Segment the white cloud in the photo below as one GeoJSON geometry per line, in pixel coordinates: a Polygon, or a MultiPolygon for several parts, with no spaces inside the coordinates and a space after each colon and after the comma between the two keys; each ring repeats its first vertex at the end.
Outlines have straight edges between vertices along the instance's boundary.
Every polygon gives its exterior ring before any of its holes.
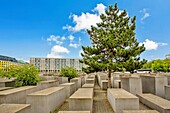
{"type": "Polygon", "coordinates": [[[98,6],[96,7],[95,7],[93,11],[96,11],[100,14],[98,15],[102,14],[106,14],[105,13],[106,6],[105,6],[101,3],[96,5],[98,6]]]}
{"type": "Polygon", "coordinates": [[[64,53],[68,54],[70,51],[66,48],[62,46],[58,45],[54,45],[56,46],[53,46],[50,53],[48,54],[47,55],[48,58],[62,58],[62,55],[60,55],[64,53]]]}
{"type": "Polygon", "coordinates": [[[76,48],[80,45],[78,44],[76,44],[70,43],[69,46],[72,47],[76,48]]]}
{"type": "Polygon", "coordinates": [[[65,29],[69,29],[67,30],[77,32],[79,31],[89,29],[91,28],[91,25],[96,26],[98,26],[95,24],[101,22],[100,15],[102,13],[104,13],[106,6],[105,6],[101,3],[96,5],[98,6],[96,7],[91,11],[95,11],[95,14],[90,14],[89,12],[85,13],[82,12],[82,14],[80,16],[73,14],[70,16],[69,17],[69,18],[73,18],[73,22],[75,23],[75,26],[73,26],[67,25],[62,28],[65,29]]]}
{"type": "Polygon", "coordinates": [[[149,17],[150,15],[150,14],[146,8],[143,9],[139,12],[143,13],[143,17],[141,18],[141,22],[142,21],[149,17]]]}
{"type": "Polygon", "coordinates": [[[52,35],[51,34],[49,38],[47,38],[47,40],[51,45],[51,42],[54,42],[58,45],[62,45],[64,40],[66,39],[63,35],[63,37],[52,35]]]}
{"type": "Polygon", "coordinates": [[[73,43],[73,40],[70,40],[70,42],[69,46],[74,48],[78,48],[81,44],[81,39],[80,37],[78,43],[73,43]]]}
{"type": "Polygon", "coordinates": [[[158,43],[148,39],[146,39],[145,42],[140,43],[139,45],[142,46],[140,45],[144,44],[144,46],[146,49],[147,50],[155,50],[160,46],[164,46],[169,44],[160,42],[158,43]]]}
{"type": "Polygon", "coordinates": [[[71,43],[73,41],[75,37],[73,35],[69,35],[68,37],[71,43]]]}

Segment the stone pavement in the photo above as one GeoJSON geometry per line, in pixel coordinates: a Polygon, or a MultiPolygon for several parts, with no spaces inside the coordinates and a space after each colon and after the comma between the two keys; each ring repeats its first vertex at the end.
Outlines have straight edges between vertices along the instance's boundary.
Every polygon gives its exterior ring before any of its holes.
{"type": "MultiPolygon", "coordinates": [[[[93,107],[93,113],[115,113],[112,108],[110,104],[107,99],[107,90],[101,90],[101,89],[98,84],[96,80],[95,83],[94,92],[93,107]]],[[[56,111],[52,113],[58,113],[58,111],[69,111],[69,105],[68,103],[69,99],[67,99],[63,105],[58,109],[54,110],[56,111]]],[[[140,110],[149,110],[151,109],[147,107],[141,103],[140,104],[140,110]]]]}

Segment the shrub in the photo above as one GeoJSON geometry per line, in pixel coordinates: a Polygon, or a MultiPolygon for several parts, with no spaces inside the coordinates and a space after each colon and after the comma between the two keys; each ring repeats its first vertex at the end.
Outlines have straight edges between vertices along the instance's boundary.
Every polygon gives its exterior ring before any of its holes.
{"type": "Polygon", "coordinates": [[[76,68],[70,67],[64,67],[66,68],[62,68],[60,74],[61,75],[59,76],[68,77],[69,80],[73,78],[78,77],[78,75],[75,69],[76,68]]]}

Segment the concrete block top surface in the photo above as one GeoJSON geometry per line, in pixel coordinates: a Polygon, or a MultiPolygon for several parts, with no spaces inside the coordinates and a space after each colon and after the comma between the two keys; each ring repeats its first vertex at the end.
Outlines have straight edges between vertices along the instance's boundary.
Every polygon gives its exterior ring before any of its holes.
{"type": "Polygon", "coordinates": [[[101,80],[101,82],[108,82],[108,80],[101,80]]]}
{"type": "Polygon", "coordinates": [[[142,75],[139,77],[143,77],[154,78],[164,78],[166,76],[152,76],[142,75]]]}
{"type": "Polygon", "coordinates": [[[0,95],[5,95],[14,93],[22,91],[29,89],[36,88],[38,86],[26,86],[17,88],[6,90],[0,92],[0,95]]]}
{"type": "Polygon", "coordinates": [[[57,113],[90,113],[90,111],[60,111],[57,113]]]}
{"type": "Polygon", "coordinates": [[[170,85],[169,85],[164,86],[170,88],[170,85]]]}
{"type": "Polygon", "coordinates": [[[92,99],[93,97],[93,88],[80,88],[68,99],[92,99]]]}
{"type": "Polygon", "coordinates": [[[138,96],[148,100],[153,103],[165,109],[170,109],[170,101],[167,100],[155,95],[151,94],[137,94],[138,96]]]}
{"type": "Polygon", "coordinates": [[[94,80],[96,78],[88,78],[85,80],[94,80]]]}
{"type": "Polygon", "coordinates": [[[43,81],[39,82],[40,84],[47,83],[58,82],[58,80],[46,80],[48,81],[43,81]]]}
{"type": "Polygon", "coordinates": [[[0,91],[11,89],[13,89],[13,87],[0,87],[0,91]]]}
{"type": "Polygon", "coordinates": [[[65,87],[52,87],[50,88],[49,88],[42,90],[29,94],[28,95],[28,96],[37,95],[44,95],[45,96],[56,92],[57,91],[61,90],[65,87]]]}
{"type": "Polygon", "coordinates": [[[94,84],[85,84],[81,87],[94,87],[94,84]]]}
{"type": "Polygon", "coordinates": [[[128,92],[123,89],[119,89],[109,88],[108,90],[108,94],[110,92],[114,98],[139,98],[134,95],[128,92]]]}
{"type": "Polygon", "coordinates": [[[68,86],[76,84],[74,83],[64,83],[59,85],[63,86],[68,86]]]}
{"type": "Polygon", "coordinates": [[[158,111],[154,110],[123,110],[123,113],[160,113],[158,111]]]}
{"type": "Polygon", "coordinates": [[[0,107],[0,112],[2,113],[13,113],[21,111],[21,110],[30,106],[30,104],[1,104],[0,107]],[[1,112],[1,111],[2,111],[3,112],[1,112]]]}

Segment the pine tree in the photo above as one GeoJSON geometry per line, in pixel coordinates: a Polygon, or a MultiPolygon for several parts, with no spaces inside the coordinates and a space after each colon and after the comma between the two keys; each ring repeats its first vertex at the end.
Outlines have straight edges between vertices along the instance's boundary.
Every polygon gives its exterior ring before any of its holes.
{"type": "Polygon", "coordinates": [[[108,71],[108,79],[109,77],[108,87],[111,87],[110,84],[111,73],[117,71],[122,71],[124,70],[132,72],[136,69],[137,69],[141,68],[146,61],[147,60],[140,60],[140,55],[145,49],[144,45],[140,46],[135,37],[135,33],[136,25],[135,23],[136,17],[130,18],[125,10],[121,12],[118,8],[117,3],[113,6],[109,6],[108,10],[105,11],[105,14],[101,14],[100,17],[102,21],[101,23],[97,23],[97,27],[91,26],[91,29],[87,31],[89,35],[92,42],[92,46],[84,46],[82,47],[83,51],[82,55],[83,59],[81,62],[84,63],[89,66],[86,70],[87,71],[93,71],[91,72],[98,71],[108,71]]]}

